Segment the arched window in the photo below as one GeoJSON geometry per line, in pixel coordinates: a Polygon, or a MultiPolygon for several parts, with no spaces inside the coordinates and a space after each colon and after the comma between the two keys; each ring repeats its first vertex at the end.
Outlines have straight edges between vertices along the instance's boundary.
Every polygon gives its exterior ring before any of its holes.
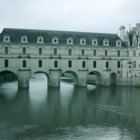
{"type": "Polygon", "coordinates": [[[23,60],[23,67],[26,67],[26,60],[23,60]]]}
{"type": "Polygon", "coordinates": [[[44,43],[44,39],[43,36],[38,36],[37,39],[37,43],[44,43]]]}
{"type": "Polygon", "coordinates": [[[8,35],[4,35],[3,42],[10,42],[10,36],[8,35]]]}
{"type": "Polygon", "coordinates": [[[58,44],[59,43],[58,38],[59,37],[53,37],[52,40],[52,44],[58,44]]]}
{"type": "Polygon", "coordinates": [[[92,38],[92,45],[98,45],[98,41],[95,37],[93,40],[92,38]]]}
{"type": "Polygon", "coordinates": [[[67,44],[73,44],[73,39],[74,38],[71,37],[67,38],[67,44]]]}
{"type": "Polygon", "coordinates": [[[21,38],[21,42],[23,43],[27,43],[28,41],[28,39],[26,35],[23,35],[21,38]]]}
{"type": "Polygon", "coordinates": [[[86,45],[86,38],[81,38],[80,41],[81,46],[82,45],[86,45]]]}
{"type": "Polygon", "coordinates": [[[117,40],[116,42],[116,46],[121,46],[121,40],[117,40]]]}
{"type": "Polygon", "coordinates": [[[108,39],[104,39],[103,42],[104,47],[105,46],[109,46],[109,40],[108,39]]]}

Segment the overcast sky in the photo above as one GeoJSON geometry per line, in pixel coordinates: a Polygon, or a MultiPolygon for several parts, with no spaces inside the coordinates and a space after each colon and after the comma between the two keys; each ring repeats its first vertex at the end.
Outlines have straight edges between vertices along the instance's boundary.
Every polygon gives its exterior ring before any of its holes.
{"type": "Polygon", "coordinates": [[[128,30],[129,24],[133,27],[136,23],[140,22],[140,0],[0,0],[0,32],[4,28],[24,28],[54,30],[59,30],[78,31],[95,32],[116,33],[120,25],[125,25],[128,30]]]}

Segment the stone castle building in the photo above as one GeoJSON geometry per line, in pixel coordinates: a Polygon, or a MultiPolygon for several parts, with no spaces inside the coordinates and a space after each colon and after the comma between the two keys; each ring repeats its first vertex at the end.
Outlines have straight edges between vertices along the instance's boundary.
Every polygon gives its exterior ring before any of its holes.
{"type": "Polygon", "coordinates": [[[0,35],[0,81],[3,82],[4,80],[4,75],[7,73],[11,73],[17,76],[19,88],[29,88],[29,79],[33,73],[40,72],[45,73],[48,78],[48,85],[51,87],[60,87],[60,77],[65,73],[71,73],[74,80],[74,85],[76,86],[85,87],[88,80],[92,80],[93,84],[105,86],[115,85],[120,86],[140,86],[140,23],[137,23],[136,26],[129,31],[125,31],[125,27],[121,26],[119,29],[119,35],[115,34],[101,33],[75,32],[65,31],[35,30],[27,29],[20,29],[4,28],[0,35]]]}

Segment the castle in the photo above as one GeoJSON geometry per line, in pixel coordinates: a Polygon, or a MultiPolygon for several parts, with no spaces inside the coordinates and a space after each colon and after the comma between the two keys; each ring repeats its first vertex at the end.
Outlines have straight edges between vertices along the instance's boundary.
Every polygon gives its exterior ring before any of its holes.
{"type": "Polygon", "coordinates": [[[71,73],[74,80],[74,86],[86,87],[87,80],[93,81],[93,84],[105,86],[115,85],[120,86],[140,86],[140,23],[137,23],[136,26],[129,31],[125,31],[125,27],[121,26],[119,29],[119,35],[115,34],[101,33],[79,32],[64,31],[42,30],[20,29],[4,28],[0,35],[0,81],[3,82],[5,77],[3,75],[9,72],[17,76],[19,88],[29,88],[29,79],[31,76],[31,74],[38,72],[45,73],[48,78],[48,87],[60,87],[60,77],[65,73],[71,73]]]}

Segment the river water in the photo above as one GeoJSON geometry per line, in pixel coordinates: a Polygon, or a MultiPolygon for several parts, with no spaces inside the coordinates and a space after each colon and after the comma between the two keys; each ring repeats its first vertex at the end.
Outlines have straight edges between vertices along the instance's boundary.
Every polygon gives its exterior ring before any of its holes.
{"type": "Polygon", "coordinates": [[[86,89],[82,88],[74,88],[72,83],[61,82],[61,86],[60,89],[47,89],[47,79],[43,77],[38,78],[30,78],[30,90],[18,90],[17,86],[17,82],[3,83],[5,84],[0,85],[0,140],[140,140],[140,88],[120,87],[100,87],[90,86],[86,89]]]}

